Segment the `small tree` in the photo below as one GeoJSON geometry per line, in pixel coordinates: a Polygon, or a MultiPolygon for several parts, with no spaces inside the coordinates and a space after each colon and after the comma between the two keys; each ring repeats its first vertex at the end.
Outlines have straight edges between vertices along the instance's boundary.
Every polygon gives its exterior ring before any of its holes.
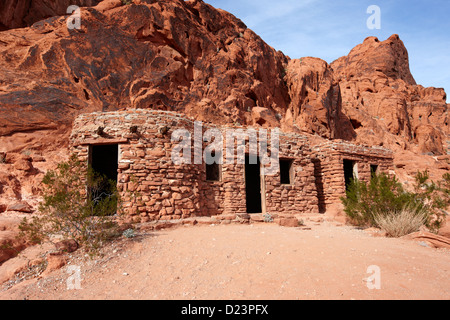
{"type": "Polygon", "coordinates": [[[73,155],[69,161],[59,164],[56,170],[47,172],[42,181],[43,187],[42,195],[43,201],[39,207],[39,213],[30,220],[24,218],[20,226],[21,234],[35,243],[40,243],[44,240],[50,240],[55,236],[76,240],[80,245],[84,245],[89,252],[94,252],[107,240],[118,235],[118,224],[114,216],[120,213],[120,198],[114,182],[96,173],[91,168],[87,168],[73,155]]]}

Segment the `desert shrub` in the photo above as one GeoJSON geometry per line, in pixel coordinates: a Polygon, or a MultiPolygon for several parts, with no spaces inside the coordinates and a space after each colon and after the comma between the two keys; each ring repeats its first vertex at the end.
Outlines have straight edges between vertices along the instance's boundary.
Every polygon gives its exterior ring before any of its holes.
{"type": "Polygon", "coordinates": [[[384,214],[375,214],[374,217],[375,222],[378,227],[385,231],[387,236],[394,237],[401,237],[408,234],[419,231],[422,226],[426,224],[429,214],[428,210],[425,208],[418,208],[406,206],[399,212],[390,213],[384,214]]]}
{"type": "Polygon", "coordinates": [[[383,216],[387,214],[395,214],[402,211],[407,206],[411,206],[420,209],[421,205],[413,194],[405,191],[401,184],[395,177],[391,177],[384,173],[373,174],[370,182],[368,183],[357,179],[353,179],[347,189],[346,197],[340,198],[344,206],[344,210],[352,223],[359,226],[376,226],[375,216],[383,216]]]}
{"type": "Polygon", "coordinates": [[[121,234],[125,237],[128,238],[134,238],[136,235],[134,229],[131,228],[126,230],[121,234]]]}
{"type": "Polygon", "coordinates": [[[428,182],[429,178],[428,172],[417,172],[414,191],[406,191],[398,180],[394,177],[390,177],[384,173],[373,174],[370,182],[368,183],[354,179],[350,184],[347,191],[346,197],[341,198],[345,212],[353,224],[360,226],[370,226],[379,227],[392,234],[400,234],[412,229],[418,231],[417,225],[425,225],[431,232],[437,232],[445,219],[445,210],[450,203],[449,197],[450,191],[450,174],[443,175],[443,180],[437,183],[428,182]]]}
{"type": "Polygon", "coordinates": [[[274,221],[272,215],[268,213],[267,213],[263,215],[264,222],[272,222],[274,221]]]}
{"type": "Polygon", "coordinates": [[[440,229],[445,221],[447,213],[446,211],[450,205],[450,174],[448,173],[444,174],[439,182],[430,181],[428,171],[425,171],[416,173],[415,182],[415,193],[418,199],[425,203],[430,212],[430,216],[426,226],[432,230],[430,231],[436,232],[440,229]]]}
{"type": "Polygon", "coordinates": [[[40,243],[45,240],[50,240],[56,236],[66,239],[73,239],[86,248],[87,252],[96,252],[102,245],[106,241],[120,235],[115,215],[120,214],[120,198],[114,182],[96,173],[91,168],[87,168],[73,156],[69,161],[59,164],[56,170],[48,171],[42,181],[43,188],[42,193],[43,200],[39,207],[39,213],[31,219],[24,218],[20,226],[21,234],[34,243],[40,243]]]}

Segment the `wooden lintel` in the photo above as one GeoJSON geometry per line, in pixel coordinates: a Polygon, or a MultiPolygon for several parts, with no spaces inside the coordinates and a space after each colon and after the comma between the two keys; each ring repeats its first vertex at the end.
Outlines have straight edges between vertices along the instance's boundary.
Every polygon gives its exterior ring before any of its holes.
{"type": "Polygon", "coordinates": [[[124,138],[119,138],[117,139],[89,139],[81,141],[79,141],[73,144],[74,146],[87,145],[104,145],[117,144],[121,144],[128,143],[128,139],[124,138]]]}

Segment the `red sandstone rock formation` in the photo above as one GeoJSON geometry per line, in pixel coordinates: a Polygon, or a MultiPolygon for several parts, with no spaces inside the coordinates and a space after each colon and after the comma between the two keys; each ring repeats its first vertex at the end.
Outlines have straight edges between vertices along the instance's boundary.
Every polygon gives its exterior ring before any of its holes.
{"type": "MultiPolygon", "coordinates": [[[[397,152],[396,160],[399,169],[404,168],[409,176],[423,163],[423,168],[434,167],[448,171],[448,158],[442,157],[437,160],[423,154],[437,156],[447,154],[449,135],[446,95],[443,89],[427,88],[417,85],[409,70],[408,53],[399,37],[395,35],[382,42],[371,36],[345,56],[330,64],[318,58],[291,59],[268,45],[241,21],[229,13],[199,1],[168,0],[164,1],[136,0],[130,5],[123,5],[120,0],[104,0],[94,7],[83,8],[81,14],[81,29],[68,30],[66,24],[67,16],[55,16],[39,22],[34,20],[64,13],[66,2],[8,0],[2,3],[0,18],[4,27],[12,28],[33,24],[26,28],[0,32],[0,152],[15,156],[0,166],[5,178],[0,180],[0,191],[20,200],[22,194],[35,195],[37,188],[35,174],[41,174],[64,155],[73,118],[78,114],[93,111],[140,108],[164,109],[181,112],[205,122],[238,123],[246,125],[281,126],[283,130],[316,134],[325,138],[353,140],[359,143],[389,147],[397,152]],[[48,159],[48,163],[18,159],[24,151],[48,159]],[[39,4],[43,11],[26,11],[22,8],[39,4]],[[13,17],[8,9],[15,4],[13,17]],[[413,161],[413,169],[406,161],[413,161]]],[[[94,4],[99,1],[79,0],[70,4],[94,4]]]]}
{"type": "Polygon", "coordinates": [[[24,130],[53,129],[65,124],[70,124],[75,114],[82,112],[126,108],[158,108],[184,112],[204,121],[252,123],[251,109],[256,106],[270,109],[274,114],[283,112],[289,102],[289,95],[283,81],[283,71],[287,63],[287,58],[266,44],[240,21],[227,12],[217,10],[202,2],[164,1],[143,3],[138,5],[121,5],[121,1],[109,1],[94,8],[83,8],[81,16],[81,29],[67,30],[66,17],[56,17],[37,24],[30,28],[11,30],[2,33],[1,51],[4,58],[0,62],[1,70],[0,99],[1,107],[0,133],[5,135],[24,130]]]}
{"type": "Polygon", "coordinates": [[[290,125],[299,130],[311,134],[316,134],[329,139],[340,139],[351,140],[356,137],[353,128],[349,120],[342,112],[342,103],[341,92],[339,84],[336,80],[332,68],[324,61],[318,58],[305,57],[301,59],[291,60],[289,61],[286,75],[290,98],[290,102],[286,111],[285,124],[290,125]]]}
{"type": "Polygon", "coordinates": [[[373,145],[384,145],[397,151],[410,150],[419,154],[426,154],[441,155],[447,152],[445,142],[449,133],[446,94],[443,89],[431,88],[424,88],[416,83],[409,69],[408,53],[403,43],[396,34],[381,43],[376,37],[369,37],[351,51],[348,56],[342,57],[331,64],[341,88],[343,104],[343,111],[350,119],[357,134],[356,141],[373,145]]]}
{"type": "Polygon", "coordinates": [[[20,28],[33,25],[32,24],[41,20],[55,16],[66,14],[67,9],[70,5],[85,6],[92,6],[97,4],[102,0],[60,0],[56,1],[52,0],[4,0],[0,2],[0,31],[15,28],[20,28]]]}
{"type": "Polygon", "coordinates": [[[380,145],[390,148],[395,151],[396,172],[401,181],[411,183],[415,182],[412,177],[419,171],[429,169],[432,179],[437,180],[450,169],[450,158],[447,154],[449,150],[450,136],[448,109],[444,88],[427,88],[417,85],[409,69],[409,63],[407,50],[397,34],[384,41],[380,41],[374,37],[370,37],[350,51],[349,55],[342,57],[330,64],[340,85],[343,104],[343,112],[350,120],[356,133],[356,142],[372,145],[380,145]]]}
{"type": "Polygon", "coordinates": [[[10,217],[8,218],[4,218],[0,220],[0,265],[5,261],[13,257],[18,256],[16,255],[27,246],[23,238],[21,239],[17,238],[17,235],[19,232],[18,226],[20,222],[20,218],[15,217],[15,218],[10,217]]]}

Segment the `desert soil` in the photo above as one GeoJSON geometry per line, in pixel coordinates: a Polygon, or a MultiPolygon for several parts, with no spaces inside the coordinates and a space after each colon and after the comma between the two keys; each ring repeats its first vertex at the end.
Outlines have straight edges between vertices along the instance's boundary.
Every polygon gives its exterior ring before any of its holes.
{"type": "Polygon", "coordinates": [[[38,278],[26,280],[7,289],[0,287],[0,299],[54,299],[101,300],[105,299],[188,300],[210,299],[215,300],[231,300],[354,299],[435,299],[450,300],[450,250],[430,248],[419,242],[411,240],[376,237],[362,230],[325,221],[321,223],[310,223],[304,228],[288,228],[272,224],[258,223],[247,225],[240,224],[183,226],[175,229],[148,232],[131,239],[124,238],[104,248],[104,255],[90,260],[81,249],[71,255],[68,265],[38,278]],[[367,271],[370,266],[378,266],[380,271],[380,289],[368,289],[368,278],[374,274],[367,271]],[[80,288],[68,290],[68,284],[78,284],[67,270],[69,266],[80,266],[80,288]]]}

